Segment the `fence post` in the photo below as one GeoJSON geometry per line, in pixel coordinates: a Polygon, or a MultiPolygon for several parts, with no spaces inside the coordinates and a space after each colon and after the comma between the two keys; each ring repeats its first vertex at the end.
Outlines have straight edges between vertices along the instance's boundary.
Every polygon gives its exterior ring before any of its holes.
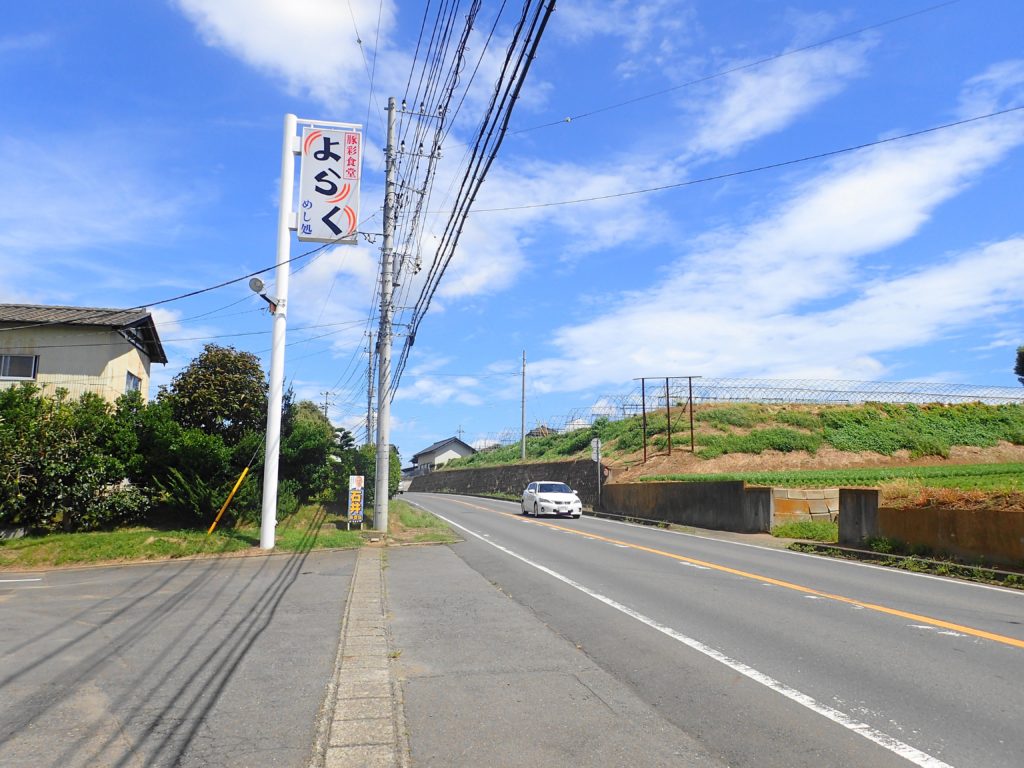
{"type": "Polygon", "coordinates": [[[642,403],[642,421],[643,443],[643,463],[646,463],[647,459],[647,431],[646,408],[645,385],[645,378],[641,377],[642,403]]]}
{"type": "Polygon", "coordinates": [[[666,410],[668,442],[668,455],[671,455],[672,449],[672,440],[670,403],[669,382],[669,378],[665,377],[665,384],[666,410]]]}

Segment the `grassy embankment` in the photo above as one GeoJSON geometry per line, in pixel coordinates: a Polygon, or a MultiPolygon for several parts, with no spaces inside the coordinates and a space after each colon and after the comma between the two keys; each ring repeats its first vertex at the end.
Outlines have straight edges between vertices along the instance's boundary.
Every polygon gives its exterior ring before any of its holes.
{"type": "MultiPolygon", "coordinates": [[[[0,542],[0,568],[23,569],[173,559],[200,556],[222,556],[256,551],[260,538],[260,526],[248,525],[230,529],[219,529],[207,537],[205,530],[162,530],[150,528],[135,528],[115,531],[32,536],[0,542]]],[[[366,538],[360,531],[338,529],[338,505],[307,505],[277,525],[274,548],[283,552],[301,552],[317,549],[353,548],[361,546],[366,538]]],[[[430,514],[416,510],[400,500],[392,500],[389,506],[389,527],[394,540],[404,542],[445,542],[455,540],[447,525],[430,514]]]]}
{"type": "MultiPolygon", "coordinates": [[[[771,405],[740,403],[697,407],[694,413],[696,456],[707,460],[730,453],[759,454],[769,451],[815,453],[824,445],[843,452],[873,452],[887,457],[905,450],[912,459],[925,457],[948,458],[952,446],[994,447],[1002,441],[1024,446],[1024,405],[898,405],[874,403],[851,406],[771,405]]],[[[628,461],[643,445],[643,423],[638,416],[613,421],[598,419],[592,427],[527,439],[527,461],[548,461],[589,456],[591,438],[600,437],[605,459],[628,461]]],[[[448,464],[452,468],[519,463],[519,445],[498,446],[448,464]]],[[[663,451],[668,445],[668,427],[665,412],[654,412],[647,415],[648,449],[663,451]]],[[[672,437],[677,448],[689,441],[688,418],[679,404],[672,417],[672,437]]]]}
{"type": "MultiPolygon", "coordinates": [[[[893,466],[873,468],[771,471],[767,459],[763,469],[728,473],[677,473],[639,478],[643,480],[697,481],[742,480],[752,484],[797,487],[880,487],[884,504],[909,505],[949,502],[1014,506],[1024,501],[1024,464],[943,465],[953,446],[993,447],[1002,442],[1024,446],[1024,405],[900,405],[873,403],[852,406],[737,404],[698,406],[694,412],[696,456],[707,461],[728,454],[760,455],[770,451],[788,453],[803,451],[814,456],[824,446],[836,451],[889,457],[898,454],[917,461],[935,458],[935,466],[893,466]]],[[[590,428],[526,439],[529,462],[588,457],[593,436],[602,439],[604,458],[612,463],[634,464],[643,444],[643,424],[638,416],[615,421],[599,420],[590,428]]],[[[451,468],[505,464],[519,462],[518,444],[485,451],[449,464],[451,468]]],[[[779,529],[781,535],[835,542],[836,524],[816,521],[779,529]]],[[[648,450],[664,451],[668,444],[668,420],[662,411],[647,414],[648,450]]],[[[672,419],[672,440],[676,447],[689,442],[689,418],[678,405],[672,419]]]]}

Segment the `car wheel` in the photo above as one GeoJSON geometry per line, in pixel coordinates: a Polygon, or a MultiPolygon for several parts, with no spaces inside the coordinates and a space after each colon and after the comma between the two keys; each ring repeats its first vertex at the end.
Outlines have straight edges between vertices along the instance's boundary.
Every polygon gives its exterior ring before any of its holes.
{"type": "Polygon", "coordinates": [[[582,514],[576,514],[571,516],[574,519],[580,519],[581,515],[582,514]]]}
{"type": "Polygon", "coordinates": [[[539,508],[537,503],[535,503],[534,506],[533,516],[536,518],[539,518],[539,508]]]}

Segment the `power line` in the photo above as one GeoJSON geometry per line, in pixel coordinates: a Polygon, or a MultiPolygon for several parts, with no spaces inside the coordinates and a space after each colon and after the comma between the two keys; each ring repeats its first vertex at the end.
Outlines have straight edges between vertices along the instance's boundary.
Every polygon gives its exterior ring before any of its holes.
{"type": "Polygon", "coordinates": [[[745,175],[839,155],[932,133],[1015,112],[1024,109],[1024,105],[1020,105],[982,115],[878,140],[816,154],[746,169],[669,184],[592,197],[505,207],[475,209],[473,213],[501,212],[570,205],[638,195],[678,188],[745,175]]]}
{"type": "Polygon", "coordinates": [[[390,389],[389,396],[393,397],[405,366],[419,326],[431,303],[432,299],[457,247],[466,218],[503,141],[513,109],[535,56],[539,43],[555,5],[554,0],[546,4],[542,1],[532,8],[532,2],[525,3],[501,67],[496,85],[484,116],[480,124],[470,157],[456,196],[456,202],[437,248],[420,295],[413,310],[409,330],[390,389]]]}
{"type": "Polygon", "coordinates": [[[558,120],[510,131],[511,136],[557,125],[566,125],[579,120],[702,83],[787,57],[828,45],[839,40],[855,36],[944,8],[957,3],[962,0],[949,0],[838,35],[804,46],[766,57],[692,80],[615,103],[563,118],[558,120]]]}

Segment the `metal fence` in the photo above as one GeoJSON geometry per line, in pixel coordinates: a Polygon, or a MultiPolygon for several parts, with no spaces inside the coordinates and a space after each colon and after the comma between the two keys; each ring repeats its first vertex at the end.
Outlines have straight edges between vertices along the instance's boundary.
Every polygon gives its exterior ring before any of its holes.
{"type": "MultiPolygon", "coordinates": [[[[639,384],[630,392],[602,396],[592,405],[575,409],[564,415],[545,421],[542,425],[560,433],[591,426],[599,418],[618,420],[641,414],[647,412],[665,409],[667,403],[676,408],[686,406],[690,398],[689,383],[691,378],[693,405],[733,402],[776,404],[862,404],[868,402],[900,404],[950,404],[978,402],[993,405],[1024,404],[1024,388],[970,385],[932,382],[879,382],[813,379],[760,379],[681,377],[646,377],[643,386],[639,384]]],[[[507,430],[485,436],[480,442],[505,445],[519,441],[519,430],[507,430]]]]}

